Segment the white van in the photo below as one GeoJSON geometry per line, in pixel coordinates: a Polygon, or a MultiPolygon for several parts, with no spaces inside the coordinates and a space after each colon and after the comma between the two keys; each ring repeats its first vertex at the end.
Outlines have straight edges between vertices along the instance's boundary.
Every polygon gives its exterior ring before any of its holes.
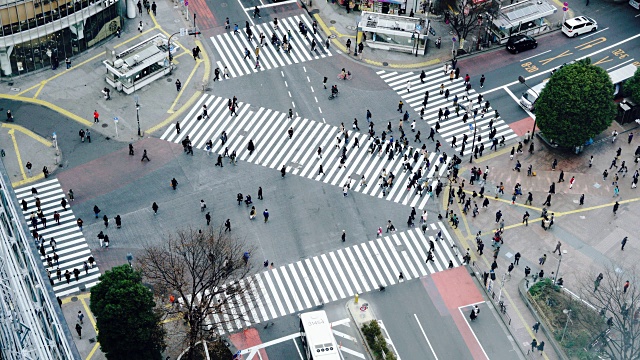
{"type": "Polygon", "coordinates": [[[538,97],[542,90],[546,85],[549,79],[546,79],[541,83],[527,90],[527,92],[523,93],[519,101],[519,105],[524,109],[533,112],[534,110],[534,105],[538,97]]]}
{"type": "Polygon", "coordinates": [[[563,24],[562,28],[562,32],[566,35],[570,37],[575,37],[579,35],[597,30],[597,22],[591,18],[584,16],[580,16],[570,19],[566,20],[563,24]]]}

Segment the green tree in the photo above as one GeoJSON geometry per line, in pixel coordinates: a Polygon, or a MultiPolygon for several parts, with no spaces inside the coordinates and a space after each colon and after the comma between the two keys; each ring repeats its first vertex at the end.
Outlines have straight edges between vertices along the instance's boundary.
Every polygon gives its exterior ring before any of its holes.
{"type": "Polygon", "coordinates": [[[624,85],[623,88],[625,96],[629,96],[634,103],[640,104],[640,67],[635,72],[633,77],[627,80],[624,85]]]}
{"type": "Polygon", "coordinates": [[[108,359],[160,360],[162,357],[161,353],[165,348],[165,331],[160,322],[161,316],[154,312],[155,303],[152,292],[142,284],[140,272],[135,271],[128,265],[122,265],[107,271],[99,278],[100,282],[95,286],[91,288],[91,302],[90,307],[97,320],[98,338],[102,350],[108,359]]]}
{"type": "Polygon", "coordinates": [[[555,72],[541,92],[536,102],[536,114],[538,127],[544,134],[546,138],[564,147],[574,147],[582,145],[588,140],[596,136],[609,127],[616,115],[616,109],[613,99],[613,85],[606,71],[590,63],[588,58],[566,66],[555,72]]]}

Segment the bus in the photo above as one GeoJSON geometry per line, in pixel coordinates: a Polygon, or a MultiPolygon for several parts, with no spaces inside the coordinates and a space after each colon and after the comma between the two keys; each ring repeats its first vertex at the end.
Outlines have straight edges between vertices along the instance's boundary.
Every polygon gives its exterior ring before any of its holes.
{"type": "MultiPolygon", "coordinates": [[[[630,64],[608,72],[613,85],[613,90],[612,92],[615,98],[620,96],[620,92],[622,85],[625,81],[633,76],[637,68],[634,64],[630,64]]],[[[531,88],[526,92],[522,96],[519,100],[519,105],[524,109],[530,111],[534,111],[534,104],[542,90],[546,85],[549,79],[545,79],[543,82],[531,88]]]]}
{"type": "Polygon", "coordinates": [[[307,360],[339,360],[341,359],[336,341],[332,331],[331,325],[325,311],[316,311],[300,314],[300,328],[301,340],[303,345],[307,360]]]}

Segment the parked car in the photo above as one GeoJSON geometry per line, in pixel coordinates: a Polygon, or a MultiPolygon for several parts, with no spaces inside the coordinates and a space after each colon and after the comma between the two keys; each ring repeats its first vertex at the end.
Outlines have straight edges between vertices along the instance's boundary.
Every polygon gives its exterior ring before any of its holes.
{"type": "Polygon", "coordinates": [[[537,46],[537,41],[532,37],[528,35],[517,35],[509,38],[506,44],[506,48],[509,52],[514,53],[518,53],[525,50],[531,49],[535,49],[537,46]]]}
{"type": "Polygon", "coordinates": [[[566,35],[570,37],[575,37],[589,32],[596,31],[598,26],[596,21],[594,19],[584,16],[581,16],[566,20],[563,24],[562,28],[562,32],[566,35]]]}

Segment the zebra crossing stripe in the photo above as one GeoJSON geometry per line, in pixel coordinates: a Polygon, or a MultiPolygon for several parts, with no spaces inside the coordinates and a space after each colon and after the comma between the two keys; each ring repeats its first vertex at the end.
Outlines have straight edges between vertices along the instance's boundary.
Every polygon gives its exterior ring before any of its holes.
{"type": "Polygon", "coordinates": [[[238,77],[277,68],[332,56],[331,50],[322,47],[323,41],[319,35],[309,31],[305,39],[298,30],[298,23],[301,21],[311,29],[311,22],[308,16],[296,16],[279,19],[279,30],[274,30],[270,23],[258,24],[250,27],[254,35],[250,42],[246,36],[245,30],[241,30],[237,35],[229,32],[210,38],[215,52],[213,56],[216,61],[216,66],[222,70],[226,65],[232,78],[238,77]],[[288,54],[282,49],[276,50],[271,43],[271,38],[274,33],[280,40],[286,34],[290,44],[290,50],[288,54]],[[256,48],[259,48],[260,67],[256,69],[256,48]],[[316,40],[317,45],[314,51],[309,50],[312,39],[316,40]],[[261,47],[259,38],[261,33],[266,37],[264,43],[261,47]],[[249,55],[245,59],[245,49],[249,50],[249,55]]]}
{"type": "Polygon", "coordinates": [[[334,268],[337,272],[339,277],[342,281],[344,285],[346,294],[345,297],[354,294],[353,290],[349,282],[350,279],[356,285],[358,280],[353,277],[347,278],[344,273],[343,268],[339,262],[336,255],[335,250],[329,253],[330,260],[335,264],[329,268],[334,268]]]}
{"type": "MultiPolygon", "coordinates": [[[[343,167],[337,167],[341,154],[341,147],[335,148],[336,137],[342,136],[337,127],[300,117],[289,119],[286,113],[263,108],[252,110],[250,104],[240,103],[237,116],[229,114],[226,99],[210,95],[204,95],[198,103],[198,108],[191,111],[181,122],[182,130],[179,135],[173,126],[169,127],[161,137],[178,144],[188,136],[197,149],[203,149],[207,141],[211,140],[213,144],[211,152],[222,155],[225,149],[237,152],[237,159],[277,170],[285,164],[287,173],[340,187],[350,181],[350,192],[357,192],[406,205],[416,206],[423,209],[431,196],[421,195],[413,188],[406,190],[413,173],[404,170],[403,157],[413,151],[421,151],[417,148],[398,152],[391,161],[381,150],[381,156],[376,152],[370,153],[369,148],[371,142],[365,134],[348,130],[351,139],[359,139],[361,147],[353,147],[354,140],[347,145],[347,161],[343,167]],[[395,184],[384,196],[382,187],[378,184],[378,178],[383,168],[396,175],[395,184]],[[197,120],[203,104],[208,104],[209,118],[197,120]],[[246,147],[252,139],[256,148],[255,154],[250,154],[246,147]],[[227,133],[227,142],[223,145],[219,137],[223,131],[227,133]],[[286,132],[290,127],[294,127],[294,137],[290,140],[286,132]],[[317,173],[320,165],[326,167],[324,175],[317,173]],[[359,183],[363,175],[368,185],[360,187],[359,183]],[[318,159],[316,154],[318,147],[322,148],[322,158],[318,159]]],[[[431,152],[427,158],[434,165],[424,169],[423,176],[429,179],[424,186],[437,183],[435,165],[439,165],[439,176],[444,173],[446,165],[435,161],[442,155],[431,152]]],[[[416,169],[423,167],[425,160],[423,156],[418,156],[418,162],[413,163],[416,169]]]]}
{"type": "MultiPolygon", "coordinates": [[[[256,285],[257,280],[253,281],[250,279],[246,281],[249,285],[253,300],[256,304],[260,313],[261,317],[259,317],[256,315],[254,315],[254,318],[257,322],[261,318],[265,321],[269,320],[269,317],[262,301],[262,294],[265,292],[263,291],[258,292],[256,285]]],[[[254,306],[250,308],[255,308],[254,306]]]]}
{"type": "MultiPolygon", "coordinates": [[[[416,111],[421,111],[425,91],[430,91],[429,102],[425,108],[424,119],[429,125],[433,126],[439,122],[441,127],[439,133],[447,143],[451,143],[454,136],[458,137],[466,134],[473,140],[474,130],[470,128],[468,124],[473,124],[473,118],[464,124],[460,119],[466,110],[462,109],[460,116],[455,116],[455,111],[446,119],[438,120],[438,110],[445,107],[449,108],[453,107],[453,97],[460,96],[458,103],[465,107],[471,106],[471,111],[475,108],[479,110],[485,106],[474,100],[478,94],[473,88],[466,92],[463,77],[450,81],[447,75],[443,75],[442,70],[434,69],[425,72],[426,76],[424,84],[419,78],[420,74],[411,72],[401,73],[380,71],[376,72],[391,88],[399,94],[407,106],[416,111]],[[450,99],[445,99],[439,92],[440,84],[444,84],[450,93],[450,99]],[[407,80],[411,85],[411,92],[406,91],[407,80]],[[470,100],[467,104],[463,104],[466,94],[470,100]]],[[[482,136],[482,141],[475,143],[488,145],[492,142],[488,137],[490,130],[486,127],[490,119],[494,118],[492,109],[489,105],[486,116],[478,115],[475,121],[479,130],[476,135],[482,136]]],[[[498,117],[493,120],[493,126],[496,130],[496,138],[505,137],[505,141],[518,137],[502,118],[498,117]]],[[[461,141],[455,147],[456,153],[462,149],[461,141]]],[[[468,142],[469,148],[466,153],[474,151],[468,142]]]]}
{"type": "Polygon", "coordinates": [[[97,284],[100,273],[98,266],[84,270],[84,264],[91,255],[91,251],[84,236],[77,226],[75,217],[69,201],[65,211],[62,207],[61,202],[65,195],[57,179],[53,178],[14,190],[17,198],[21,203],[23,199],[27,204],[27,209],[20,208],[30,230],[34,230],[29,215],[37,210],[35,205],[36,199],[31,192],[32,187],[37,190],[37,196],[40,200],[42,213],[48,219],[46,228],[42,227],[41,221],[38,221],[38,234],[42,236],[45,247],[45,255],[40,257],[43,267],[48,269],[47,256],[53,257],[54,251],[46,240],[55,239],[55,253],[59,256],[58,265],[52,260],[53,266],[50,270],[53,283],[53,290],[56,296],[64,296],[79,292],[83,289],[88,289],[97,284]],[[77,280],[72,278],[67,285],[64,274],[67,270],[72,273],[75,268],[81,271],[77,280]],[[53,215],[56,210],[60,215],[59,225],[53,219],[53,215]],[[56,269],[61,269],[61,280],[57,278],[56,269]]]}
{"type": "MultiPolygon", "coordinates": [[[[285,287],[280,277],[278,270],[278,268],[273,268],[271,272],[278,286],[278,289],[283,293],[283,297],[289,313],[295,312],[295,310],[290,299],[291,296],[286,296],[286,291],[287,287],[285,287]]],[[[291,294],[294,298],[294,300],[297,300],[296,303],[299,303],[299,299],[297,299],[297,295],[292,288],[289,288],[291,294]]],[[[279,269],[283,269],[282,267],[279,269]]]]}
{"type": "MultiPolygon", "coordinates": [[[[327,276],[321,264],[318,256],[317,256],[313,258],[313,260],[325,286],[331,297],[331,301],[335,301],[338,300],[335,293],[333,289],[330,285],[331,283],[327,277],[327,276]]],[[[333,284],[336,285],[336,283],[334,280],[333,284]]]]}
{"type": "MultiPolygon", "coordinates": [[[[295,288],[288,275],[285,275],[285,280],[290,290],[291,289],[298,289],[303,300],[305,305],[304,308],[298,301],[298,310],[301,311],[304,309],[312,307],[306,294],[303,286],[296,286],[295,288]]],[[[294,279],[296,284],[302,284],[299,277],[297,272],[295,270],[294,264],[287,264],[288,268],[291,275],[294,279]]]]}
{"type": "MultiPolygon", "coordinates": [[[[271,291],[273,292],[271,294],[274,299],[277,307],[280,312],[280,316],[284,316],[287,315],[281,301],[280,301],[279,297],[275,291],[271,291]]],[[[262,274],[266,281],[266,282],[270,289],[275,289],[274,285],[271,279],[269,272],[263,272],[262,274]]]]}
{"type": "MultiPolygon", "coordinates": [[[[298,261],[297,263],[298,269],[304,281],[304,285],[306,285],[306,288],[309,292],[311,296],[314,303],[314,306],[319,306],[321,303],[312,285],[302,262],[298,261]]],[[[301,283],[297,281],[295,281],[299,284],[301,283]]],[[[309,305],[307,308],[312,306],[309,305]]]]}
{"type": "Polygon", "coordinates": [[[265,302],[270,311],[272,319],[280,317],[277,313],[274,307],[273,302],[270,297],[263,282],[261,277],[257,274],[254,276],[258,284],[258,285],[260,292],[258,293],[264,296],[265,302]]]}
{"type": "Polygon", "coordinates": [[[304,261],[306,265],[309,272],[313,279],[315,284],[319,284],[318,285],[317,287],[321,297],[322,304],[330,302],[330,300],[325,292],[323,287],[319,285],[321,284],[321,282],[314,269],[310,260],[311,259],[305,259],[304,261]]]}
{"type": "MultiPolygon", "coordinates": [[[[346,270],[349,277],[345,277],[341,272],[341,277],[344,279],[352,279],[356,293],[362,293],[363,291],[358,281],[359,278],[364,284],[364,280],[361,276],[355,277],[352,270],[352,266],[346,259],[342,249],[339,249],[336,251],[341,262],[340,264],[337,264],[340,272],[343,265],[346,270]]],[[[352,290],[347,291],[350,295],[353,294],[352,290]]],[[[335,262],[338,263],[338,261],[335,262]]],[[[353,265],[356,266],[356,264],[353,265]]]]}

